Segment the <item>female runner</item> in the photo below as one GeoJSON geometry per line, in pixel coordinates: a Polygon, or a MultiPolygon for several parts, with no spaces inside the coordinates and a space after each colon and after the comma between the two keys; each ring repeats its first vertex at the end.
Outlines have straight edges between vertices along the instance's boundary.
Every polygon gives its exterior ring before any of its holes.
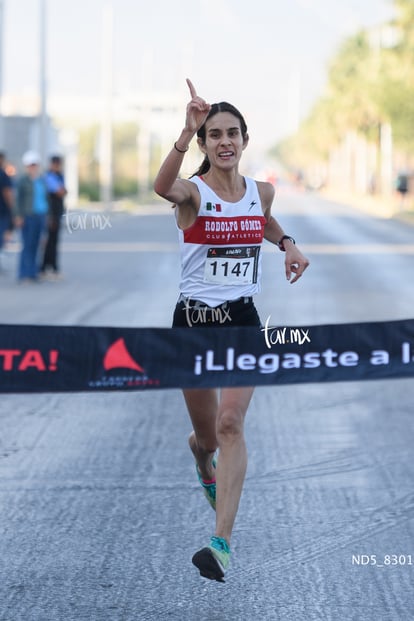
{"type": "MultiPolygon", "coordinates": [[[[187,106],[185,126],[159,171],[154,183],[155,193],[175,204],[182,265],[180,296],[174,312],[173,327],[193,326],[191,318],[197,316],[197,326],[262,326],[252,298],[260,290],[261,244],[264,238],[284,250],[286,278],[293,284],[300,278],[309,263],[296,246],[293,238],[287,235],[270,213],[275,191],[272,184],[253,180],[239,173],[239,162],[249,139],[244,118],[234,106],[226,102],[211,105],[198,96],[191,80],[186,80],[192,97],[187,106]],[[199,169],[189,180],[178,178],[183,159],[195,134],[204,159],[199,169]]],[[[184,389],[184,396],[193,427],[188,442],[195,459],[198,478],[209,503],[216,511],[216,529],[208,545],[194,554],[192,561],[203,577],[222,582],[229,563],[231,535],[241,495],[247,464],[247,454],[243,429],[246,412],[253,393],[254,387],[230,387],[218,391],[214,389],[184,389]]]]}

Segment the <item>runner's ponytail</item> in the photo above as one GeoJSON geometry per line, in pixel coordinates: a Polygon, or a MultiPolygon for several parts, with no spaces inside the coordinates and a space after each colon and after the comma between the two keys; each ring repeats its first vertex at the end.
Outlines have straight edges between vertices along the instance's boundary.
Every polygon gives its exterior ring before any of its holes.
{"type": "Polygon", "coordinates": [[[207,155],[205,155],[204,159],[198,169],[192,176],[201,176],[207,173],[210,168],[210,163],[207,155]]]}

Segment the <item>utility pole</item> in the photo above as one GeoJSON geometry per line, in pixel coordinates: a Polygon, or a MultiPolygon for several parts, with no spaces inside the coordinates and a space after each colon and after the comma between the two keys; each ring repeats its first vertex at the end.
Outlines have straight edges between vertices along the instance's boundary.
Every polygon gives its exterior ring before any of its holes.
{"type": "Polygon", "coordinates": [[[102,106],[99,147],[99,168],[100,198],[104,208],[109,209],[112,203],[113,175],[112,134],[112,106],[113,84],[113,11],[112,4],[108,3],[103,9],[102,30],[102,54],[101,59],[102,65],[101,69],[102,85],[102,106]]]}
{"type": "Polygon", "coordinates": [[[150,161],[151,139],[151,122],[152,111],[151,113],[153,95],[152,90],[152,80],[153,58],[152,49],[147,47],[144,52],[141,61],[141,94],[142,98],[139,115],[139,126],[137,140],[138,168],[137,174],[138,192],[138,198],[141,199],[147,195],[150,185],[150,161]]]}
{"type": "Polygon", "coordinates": [[[390,123],[384,123],[380,125],[380,141],[381,183],[381,193],[388,198],[392,193],[393,183],[393,142],[392,129],[390,123]]]}
{"type": "Polygon", "coordinates": [[[48,147],[48,128],[47,105],[47,81],[46,58],[47,54],[46,50],[47,44],[47,16],[46,18],[47,9],[46,4],[48,0],[40,0],[40,82],[39,86],[40,94],[39,134],[39,148],[42,165],[45,166],[46,162],[48,147]]]}

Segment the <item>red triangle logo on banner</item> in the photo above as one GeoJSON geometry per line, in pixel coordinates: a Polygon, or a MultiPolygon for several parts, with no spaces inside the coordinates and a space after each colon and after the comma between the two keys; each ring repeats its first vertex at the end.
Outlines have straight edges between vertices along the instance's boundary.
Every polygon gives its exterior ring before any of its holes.
{"type": "Polygon", "coordinates": [[[127,350],[125,342],[123,338],[120,338],[109,347],[104,357],[103,365],[105,370],[108,370],[116,368],[121,368],[132,369],[144,373],[144,369],[135,361],[127,350]]]}

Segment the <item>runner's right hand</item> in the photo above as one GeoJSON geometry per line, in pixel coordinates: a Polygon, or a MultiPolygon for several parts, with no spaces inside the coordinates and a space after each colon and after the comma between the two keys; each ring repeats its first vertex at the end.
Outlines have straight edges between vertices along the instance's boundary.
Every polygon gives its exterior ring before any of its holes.
{"type": "Polygon", "coordinates": [[[211,107],[205,100],[197,95],[195,88],[191,81],[187,78],[186,83],[187,81],[191,96],[191,101],[188,103],[186,111],[186,129],[192,132],[196,133],[199,128],[204,124],[211,107]]]}

